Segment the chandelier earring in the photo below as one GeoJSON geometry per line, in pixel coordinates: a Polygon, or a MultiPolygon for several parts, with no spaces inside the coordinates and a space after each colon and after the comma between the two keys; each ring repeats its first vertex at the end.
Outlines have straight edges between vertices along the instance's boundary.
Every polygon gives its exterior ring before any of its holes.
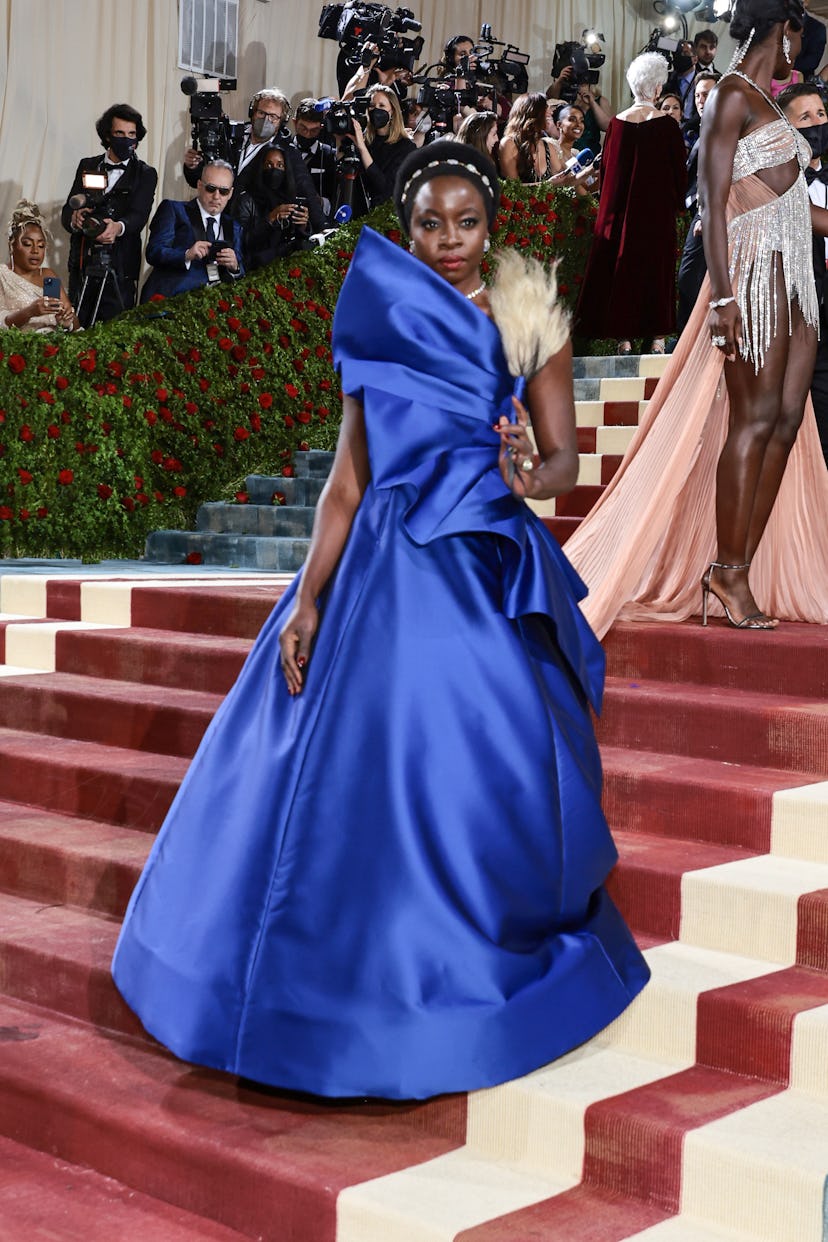
{"type": "Polygon", "coordinates": [[[410,240],[408,245],[409,251],[413,254],[415,250],[415,244],[414,240],[410,240]]]}
{"type": "Polygon", "coordinates": [[[752,27],[747,37],[735,51],[729,67],[728,72],[735,70],[743,60],[750,48],[756,33],[756,28],[752,27]]]}
{"type": "Polygon", "coordinates": [[[484,240],[483,249],[484,253],[488,253],[491,248],[491,242],[488,237],[484,240]]]}
{"type": "Polygon", "coordinates": [[[791,66],[793,62],[791,54],[792,50],[792,45],[789,37],[787,34],[783,34],[782,43],[782,48],[785,59],[788,65],[791,66]]]}

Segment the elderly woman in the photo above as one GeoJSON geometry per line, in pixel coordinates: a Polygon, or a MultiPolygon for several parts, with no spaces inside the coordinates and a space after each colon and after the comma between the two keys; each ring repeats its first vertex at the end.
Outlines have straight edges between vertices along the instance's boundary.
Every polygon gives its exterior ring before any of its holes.
{"type": "Polygon", "coordinates": [[[362,165],[361,173],[355,184],[353,206],[354,216],[361,216],[392,197],[397,172],[406,156],[417,148],[406,133],[399,98],[391,87],[377,84],[368,91],[368,123],[364,130],[359,121],[354,118],[354,144],[362,165]]]}
{"type": "Polygon", "coordinates": [[[46,332],[59,328],[74,330],[79,326],[73,309],[62,286],[59,297],[46,297],[43,293],[43,277],[55,277],[55,273],[44,265],[47,242],[51,237],[38,206],[26,200],[21,200],[14,209],[8,228],[9,254],[9,267],[0,267],[0,326],[5,327],[16,327],[26,331],[46,332]]]}
{"type": "Polygon", "coordinates": [[[637,337],[652,340],[670,333],[675,326],[676,304],[675,289],[676,215],[683,208],[686,183],[686,152],[680,128],[656,103],[667,76],[667,62],[657,53],[642,53],[628,67],[627,79],[634,96],[633,104],[611,121],[604,146],[600,208],[577,313],[578,332],[590,338],[618,338],[620,353],[631,353],[631,340],[637,337]]]}

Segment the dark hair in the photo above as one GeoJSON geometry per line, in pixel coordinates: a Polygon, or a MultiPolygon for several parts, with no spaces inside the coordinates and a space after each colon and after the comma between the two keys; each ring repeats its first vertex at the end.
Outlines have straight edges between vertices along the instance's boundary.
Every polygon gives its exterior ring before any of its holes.
{"type": "Polygon", "coordinates": [[[305,97],[296,106],[294,113],[294,119],[296,120],[305,118],[321,122],[323,118],[322,112],[317,110],[317,100],[313,97],[305,97]]]}
{"type": "Polygon", "coordinates": [[[495,112],[488,110],[482,110],[470,114],[463,120],[456,136],[456,141],[470,146],[492,159],[487,150],[485,143],[493,125],[497,126],[497,116],[495,112]]]}
{"type": "Polygon", "coordinates": [[[405,229],[409,230],[412,209],[418,192],[423,185],[439,176],[459,176],[471,182],[481,195],[489,228],[493,226],[497,214],[500,192],[497,170],[490,157],[471,145],[458,142],[454,139],[442,139],[415,150],[405,158],[398,171],[394,193],[394,201],[400,221],[405,229]]]}
{"type": "Polygon", "coordinates": [[[140,142],[146,135],[146,129],[143,123],[141,114],[129,104],[116,104],[109,107],[96,122],[95,129],[105,149],[109,147],[111,139],[111,129],[114,118],[118,117],[135,124],[137,141],[140,142]]]}
{"type": "Polygon", "coordinates": [[[755,29],[754,43],[762,43],[777,25],[790,22],[794,29],[803,30],[805,22],[805,9],[802,0],[739,0],[730,24],[730,35],[740,43],[750,35],[752,29],[755,29]]]}
{"type": "Polygon", "coordinates": [[[780,92],[776,101],[779,107],[784,111],[795,99],[812,96],[818,96],[822,101],[822,95],[819,87],[812,82],[803,82],[790,85],[780,92]]]}
{"type": "Polygon", "coordinates": [[[718,35],[711,29],[706,29],[696,33],[693,40],[693,46],[697,47],[700,41],[704,41],[710,43],[717,48],[719,41],[718,35]]]}
{"type": "Polygon", "coordinates": [[[275,201],[288,203],[294,201],[296,193],[296,184],[290,160],[284,148],[278,144],[273,144],[263,155],[256,160],[257,167],[250,188],[251,195],[260,211],[269,211],[273,205],[274,199],[266,187],[264,177],[266,159],[272,151],[277,151],[282,155],[284,166],[285,176],[282,186],[275,201]]]}
{"type": "Polygon", "coordinates": [[[696,76],[693,82],[693,89],[701,81],[710,81],[714,83],[718,82],[720,77],[717,73],[710,71],[704,71],[696,76]]]}
{"type": "Polygon", "coordinates": [[[458,44],[464,42],[468,42],[475,46],[475,40],[469,35],[459,34],[452,37],[445,43],[439,67],[442,72],[446,73],[453,70],[455,66],[454,57],[454,53],[458,44]]]}
{"type": "Polygon", "coordinates": [[[586,114],[583,108],[575,102],[571,103],[563,101],[554,108],[552,115],[556,126],[559,122],[559,119],[565,110],[575,110],[579,111],[584,119],[586,114]]]}

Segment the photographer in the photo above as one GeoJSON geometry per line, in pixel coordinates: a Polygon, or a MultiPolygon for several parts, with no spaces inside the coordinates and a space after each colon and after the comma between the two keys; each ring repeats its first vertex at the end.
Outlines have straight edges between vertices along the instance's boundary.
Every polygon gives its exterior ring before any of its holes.
{"type": "Polygon", "coordinates": [[[224,160],[214,160],[204,166],[197,188],[196,198],[188,202],[162,200],[151,222],[146,258],[153,269],[143,287],[140,301],[145,302],[154,296],[171,297],[198,287],[233,280],[243,274],[241,258],[242,227],[229,216],[228,203],[233,192],[234,176],[232,167],[224,160]]]}
{"type": "Polygon", "coordinates": [[[242,246],[245,267],[248,271],[256,269],[307,246],[309,215],[307,205],[299,200],[291,170],[285,161],[284,152],[278,148],[273,148],[264,154],[250,188],[241,194],[234,210],[234,218],[243,230],[242,246]]]}
{"type": "Polygon", "coordinates": [[[141,264],[141,235],[149,218],[157,183],[157,171],[135,156],[136,145],[146,136],[141,114],[128,104],[111,105],[96,123],[96,131],[106,154],[81,159],[61,214],[62,225],[71,236],[69,255],[69,299],[77,307],[86,281],[87,290],[80,307],[79,320],[85,328],[96,318],[104,322],[135,303],[141,264]],[[84,187],[84,177],[89,174],[105,175],[105,185],[96,193],[84,187]]]}
{"type": "Polygon", "coordinates": [[[375,43],[367,42],[362,47],[362,63],[351,76],[346,85],[341,97],[344,102],[366,94],[374,85],[384,85],[394,90],[400,100],[407,98],[408,90],[412,78],[411,71],[399,66],[384,65],[379,47],[375,43]]]}
{"type": "MultiPolygon", "coordinates": [[[[237,195],[249,187],[256,173],[259,162],[267,150],[278,147],[285,153],[285,163],[290,165],[298,193],[307,200],[312,230],[317,232],[326,226],[322,204],[301,155],[292,144],[286,121],[290,112],[290,104],[284,93],[277,88],[267,88],[253,96],[249,108],[250,124],[232,127],[233,139],[226,159],[234,171],[236,179],[235,186],[237,195]]],[[[191,146],[184,154],[184,176],[189,185],[197,187],[204,165],[204,157],[191,146]]]]}
{"type": "Polygon", "coordinates": [[[367,124],[364,131],[359,119],[353,118],[353,142],[362,166],[354,188],[353,213],[355,218],[361,216],[392,197],[397,172],[405,157],[416,149],[414,143],[406,136],[399,99],[393,89],[387,86],[377,85],[368,92],[367,124]]]}
{"type": "MultiPolygon", "coordinates": [[[[334,147],[324,140],[322,134],[323,114],[317,107],[317,99],[305,97],[297,106],[293,123],[295,132],[293,144],[304,162],[322,204],[326,221],[330,221],[337,195],[336,153],[334,147]]],[[[285,161],[286,170],[292,178],[292,170],[288,169],[285,161]]]]}

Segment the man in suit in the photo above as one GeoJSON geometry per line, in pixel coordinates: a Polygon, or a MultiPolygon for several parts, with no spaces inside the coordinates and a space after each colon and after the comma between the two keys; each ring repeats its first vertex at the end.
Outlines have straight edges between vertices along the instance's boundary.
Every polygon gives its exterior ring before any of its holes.
{"type": "Polygon", "coordinates": [[[233,169],[226,161],[215,160],[203,167],[197,186],[197,197],[187,202],[163,200],[151,221],[146,256],[152,270],[144,285],[141,296],[142,303],[158,294],[168,297],[205,285],[234,280],[243,273],[241,257],[242,228],[230,217],[227,207],[233,191],[234,177],[233,169]]]}
{"type": "Polygon", "coordinates": [[[106,154],[81,159],[61,216],[63,226],[71,235],[69,258],[69,298],[76,307],[81,324],[86,328],[95,319],[104,321],[135,304],[141,261],[141,235],[149,219],[157,183],[157,171],[135,156],[136,145],[146,136],[141,114],[128,104],[115,104],[96,121],[96,130],[106,154]],[[105,179],[100,189],[90,191],[83,181],[89,173],[105,179]],[[96,229],[93,220],[104,226],[97,236],[88,235],[96,229]],[[86,288],[82,303],[78,306],[85,282],[86,288]]]}
{"type": "MultiPolygon", "coordinates": [[[[687,160],[687,192],[685,204],[692,217],[680,263],[677,282],[678,299],[677,333],[681,335],[695,306],[707,269],[702,236],[702,226],[698,203],[698,165],[700,138],[698,131],[690,131],[695,137],[687,160]]],[[[706,101],[717,80],[711,72],[699,76],[696,82],[694,101],[700,127],[706,101]]]]}
{"type": "MultiPolygon", "coordinates": [[[[235,188],[237,197],[251,186],[265,153],[275,146],[284,152],[286,164],[291,170],[297,193],[307,200],[311,228],[315,233],[325,227],[325,218],[322,204],[301,154],[292,144],[290,132],[286,124],[290,111],[290,102],[279,88],[268,88],[257,93],[250,102],[249,112],[250,122],[242,127],[234,126],[231,148],[226,155],[235,173],[235,188]]],[[[189,185],[196,186],[203,168],[203,156],[193,148],[189,148],[184,155],[184,177],[189,185]]]]}
{"type": "Polygon", "coordinates": [[[308,171],[323,207],[327,224],[331,218],[338,191],[335,147],[325,140],[322,133],[323,113],[316,109],[317,101],[313,98],[304,98],[297,106],[294,119],[295,136],[293,142],[308,171]]]}

